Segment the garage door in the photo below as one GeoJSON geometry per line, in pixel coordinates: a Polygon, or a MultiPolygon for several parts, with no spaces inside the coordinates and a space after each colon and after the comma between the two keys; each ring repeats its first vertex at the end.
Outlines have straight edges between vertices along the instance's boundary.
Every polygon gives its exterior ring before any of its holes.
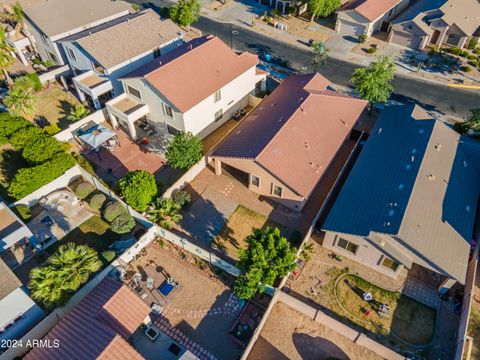
{"type": "Polygon", "coordinates": [[[357,36],[364,34],[365,30],[364,26],[355,23],[342,20],[339,20],[340,24],[339,28],[339,32],[346,35],[357,36]]]}
{"type": "Polygon", "coordinates": [[[409,47],[415,49],[419,49],[422,42],[422,38],[411,34],[395,31],[393,31],[393,36],[392,34],[391,42],[402,46],[409,47]]]}

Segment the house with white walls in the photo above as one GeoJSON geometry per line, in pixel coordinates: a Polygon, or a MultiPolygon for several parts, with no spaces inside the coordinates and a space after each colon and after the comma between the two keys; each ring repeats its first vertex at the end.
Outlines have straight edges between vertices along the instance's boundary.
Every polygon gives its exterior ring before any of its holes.
{"type": "Polygon", "coordinates": [[[5,203],[0,202],[0,253],[7,250],[12,247],[18,245],[26,245],[30,246],[30,242],[34,239],[34,236],[30,229],[19,219],[5,203]]]}
{"type": "Polygon", "coordinates": [[[257,69],[258,57],[247,52],[238,54],[217,37],[211,35],[195,39],[159,57],[142,67],[120,78],[126,92],[105,104],[113,126],[123,128],[133,139],[137,138],[136,126],[146,122],[159,134],[176,134],[180,132],[190,132],[199,137],[203,138],[222,125],[237,111],[248,105],[249,97],[264,88],[267,74],[257,69]]]}
{"type": "Polygon", "coordinates": [[[131,5],[123,1],[97,0],[84,0],[80,1],[74,0],[44,0],[34,2],[30,5],[24,6],[24,13],[33,38],[34,38],[39,55],[43,61],[49,61],[56,65],[64,65],[66,62],[66,56],[59,44],[59,40],[128,14],[131,9],[131,5]]]}
{"type": "MultiPolygon", "coordinates": [[[[0,257],[0,259],[0,326],[0,341],[19,339],[38,323],[45,315],[44,311],[31,299],[26,288],[0,257]]],[[[4,349],[0,348],[1,353],[4,349]]]]}
{"type": "Polygon", "coordinates": [[[173,49],[183,44],[183,30],[169,19],[162,19],[151,8],[147,10],[131,13],[65,38],[60,41],[67,58],[68,63],[74,74],[73,83],[80,99],[99,109],[107,101],[123,92],[123,87],[118,78],[125,75],[173,49]]]}

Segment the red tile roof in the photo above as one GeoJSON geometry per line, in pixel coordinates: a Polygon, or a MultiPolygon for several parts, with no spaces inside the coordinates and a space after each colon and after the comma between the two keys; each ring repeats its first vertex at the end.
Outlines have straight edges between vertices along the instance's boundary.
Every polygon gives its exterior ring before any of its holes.
{"type": "Polygon", "coordinates": [[[367,101],[340,94],[328,88],[330,81],[319,74],[290,76],[248,116],[212,153],[212,157],[244,158],[251,159],[267,170],[299,195],[308,197],[313,190],[367,105],[367,101]]]}
{"type": "Polygon", "coordinates": [[[139,360],[144,358],[135,349],[128,344],[127,340],[140,325],[150,312],[149,307],[129,289],[116,280],[107,277],[98,285],[46,335],[44,339],[52,341],[57,339],[60,344],[59,348],[35,348],[25,356],[26,360],[99,359],[112,360],[139,360]]]}
{"type": "Polygon", "coordinates": [[[136,77],[143,77],[173,105],[181,112],[186,112],[200,102],[213,94],[218,90],[258,64],[258,56],[245,52],[238,55],[217,37],[211,35],[195,39],[171,51],[140,68],[124,76],[123,78],[136,77]]]}
{"type": "Polygon", "coordinates": [[[401,0],[354,0],[347,3],[341,10],[355,10],[366,18],[370,21],[374,21],[386,13],[391,9],[401,2],[401,0]]]}

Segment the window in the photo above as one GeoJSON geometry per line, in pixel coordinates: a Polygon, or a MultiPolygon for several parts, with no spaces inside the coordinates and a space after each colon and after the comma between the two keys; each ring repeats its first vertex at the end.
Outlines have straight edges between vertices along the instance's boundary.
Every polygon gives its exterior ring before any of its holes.
{"type": "Polygon", "coordinates": [[[41,37],[42,40],[44,44],[47,44],[47,37],[44,33],[40,33],[41,37]]]}
{"type": "Polygon", "coordinates": [[[136,89],[128,85],[127,84],[127,89],[128,93],[137,98],[141,100],[141,95],[140,91],[139,91],[136,89]]]}
{"type": "Polygon", "coordinates": [[[220,89],[216,91],[214,95],[214,102],[219,102],[217,101],[221,100],[221,91],[220,89]]]}
{"type": "Polygon", "coordinates": [[[161,52],[160,48],[156,48],[153,52],[154,58],[158,58],[161,54],[161,52]]]}
{"type": "Polygon", "coordinates": [[[53,63],[58,63],[57,57],[51,52],[47,51],[49,57],[51,61],[55,62],[53,63]]]}
{"type": "Polygon", "coordinates": [[[400,263],[390,258],[386,257],[384,257],[381,263],[381,265],[394,271],[397,271],[400,265],[400,263]]]}
{"type": "Polygon", "coordinates": [[[172,126],[167,124],[167,129],[169,134],[176,135],[180,134],[182,132],[177,129],[173,127],[172,126]]]}
{"type": "Polygon", "coordinates": [[[216,122],[222,119],[223,115],[223,111],[221,108],[220,110],[216,112],[214,116],[215,118],[215,122],[216,122]]]}
{"type": "Polygon", "coordinates": [[[168,117],[173,118],[173,111],[171,107],[165,104],[164,105],[164,109],[165,113],[168,117]]]}
{"type": "Polygon", "coordinates": [[[359,246],[346,240],[342,238],[338,238],[336,245],[336,246],[341,248],[354,254],[356,254],[358,247],[359,246]]]}
{"type": "Polygon", "coordinates": [[[282,193],[283,191],[282,187],[275,185],[273,187],[273,194],[279,197],[282,197],[282,193]]]}
{"type": "Polygon", "coordinates": [[[251,184],[256,187],[259,187],[260,185],[260,178],[254,175],[251,175],[251,184]]]}
{"type": "Polygon", "coordinates": [[[73,60],[76,61],[77,59],[75,55],[75,53],[72,48],[67,47],[68,56],[73,60]]]}
{"type": "Polygon", "coordinates": [[[177,356],[179,355],[182,349],[177,345],[174,343],[172,343],[168,349],[171,353],[177,356]]]}

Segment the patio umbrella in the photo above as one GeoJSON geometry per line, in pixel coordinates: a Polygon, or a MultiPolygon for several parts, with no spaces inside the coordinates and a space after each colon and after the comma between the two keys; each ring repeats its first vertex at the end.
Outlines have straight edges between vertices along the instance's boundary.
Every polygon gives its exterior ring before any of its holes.
{"type": "Polygon", "coordinates": [[[83,141],[95,149],[97,149],[103,144],[112,138],[116,136],[115,132],[99,124],[98,124],[83,132],[79,137],[83,141]]]}

